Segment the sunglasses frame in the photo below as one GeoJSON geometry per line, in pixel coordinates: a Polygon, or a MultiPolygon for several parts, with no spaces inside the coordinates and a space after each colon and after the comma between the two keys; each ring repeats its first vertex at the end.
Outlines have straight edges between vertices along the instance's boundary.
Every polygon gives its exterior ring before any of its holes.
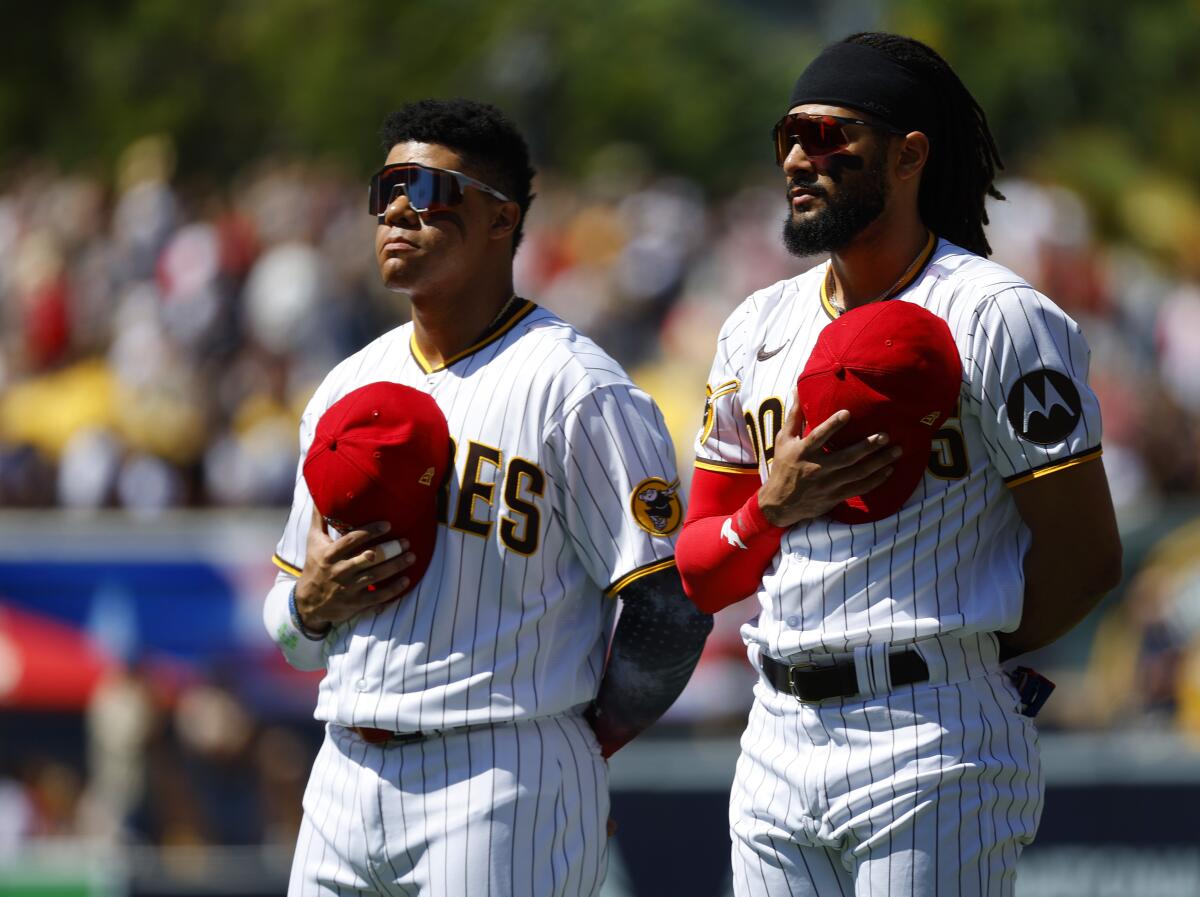
{"type": "Polygon", "coordinates": [[[843,135],[847,139],[838,147],[825,153],[813,153],[808,150],[798,136],[785,145],[782,140],[781,133],[784,123],[790,119],[800,118],[811,121],[826,119],[832,120],[840,126],[851,125],[859,125],[897,135],[909,133],[902,129],[886,124],[839,115],[796,112],[785,114],[775,125],[772,132],[778,165],[782,166],[792,148],[798,141],[809,159],[824,158],[845,151],[851,142],[843,129],[843,135]]]}
{"type": "Polygon", "coordinates": [[[385,165],[372,176],[368,185],[368,199],[369,213],[377,217],[382,217],[395,197],[397,189],[405,190],[404,195],[409,198],[410,207],[419,214],[427,213],[432,209],[448,208],[462,203],[462,191],[467,187],[473,187],[503,202],[512,201],[509,197],[492,187],[462,172],[414,163],[406,162],[385,165]],[[448,175],[457,183],[460,195],[457,200],[446,205],[430,206],[419,208],[413,203],[404,184],[396,184],[378,212],[374,207],[380,203],[381,180],[386,174],[399,169],[417,169],[442,175],[448,175]]]}

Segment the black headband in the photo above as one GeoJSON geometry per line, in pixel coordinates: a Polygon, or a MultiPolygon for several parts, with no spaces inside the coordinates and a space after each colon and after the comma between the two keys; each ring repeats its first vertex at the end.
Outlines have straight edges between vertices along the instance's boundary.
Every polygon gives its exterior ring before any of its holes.
{"type": "Polygon", "coordinates": [[[941,133],[938,97],[929,84],[916,72],[906,67],[881,50],[862,44],[841,42],[827,47],[805,69],[794,86],[789,107],[812,103],[840,106],[863,111],[887,124],[905,131],[922,131],[934,144],[941,133]]]}

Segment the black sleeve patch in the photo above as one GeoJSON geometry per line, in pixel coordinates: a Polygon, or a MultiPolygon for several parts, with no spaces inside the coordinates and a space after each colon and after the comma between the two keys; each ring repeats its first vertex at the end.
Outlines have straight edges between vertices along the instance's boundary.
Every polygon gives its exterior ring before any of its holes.
{"type": "Polygon", "coordinates": [[[1082,415],[1082,405],[1078,390],[1068,376],[1055,370],[1041,369],[1025,375],[1014,384],[1007,396],[1006,409],[1009,422],[1018,437],[1026,441],[1041,445],[1052,445],[1064,441],[1076,428],[1082,415]]]}

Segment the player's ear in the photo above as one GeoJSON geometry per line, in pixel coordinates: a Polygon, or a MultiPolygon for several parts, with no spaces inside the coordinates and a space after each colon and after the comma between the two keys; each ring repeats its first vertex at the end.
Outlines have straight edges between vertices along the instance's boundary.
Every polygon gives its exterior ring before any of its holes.
{"type": "Polygon", "coordinates": [[[914,131],[907,134],[901,139],[899,152],[896,167],[896,176],[902,180],[908,180],[919,176],[928,159],[930,146],[928,137],[922,132],[914,131]]]}
{"type": "Polygon", "coordinates": [[[489,232],[490,238],[498,240],[507,238],[515,231],[520,221],[521,213],[519,204],[514,201],[506,201],[495,204],[489,232]]]}

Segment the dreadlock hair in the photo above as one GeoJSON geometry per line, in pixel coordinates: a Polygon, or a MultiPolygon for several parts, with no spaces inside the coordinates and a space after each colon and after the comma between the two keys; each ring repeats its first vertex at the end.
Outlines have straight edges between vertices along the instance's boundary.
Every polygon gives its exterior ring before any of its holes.
{"type": "Polygon", "coordinates": [[[881,32],[862,32],[846,37],[844,42],[864,45],[883,52],[925,80],[940,99],[941,146],[932,142],[919,189],[919,211],[924,223],[937,234],[981,256],[988,257],[992,250],[982,229],[989,222],[985,206],[986,195],[1003,201],[1004,197],[993,185],[996,170],[1004,167],[983,110],[946,61],[929,46],[912,38],[881,32]]]}
{"type": "Polygon", "coordinates": [[[380,137],[385,153],[397,144],[411,141],[444,146],[460,154],[471,173],[519,204],[521,216],[513,235],[513,254],[522,240],[524,221],[534,197],[531,187],[535,172],[531,165],[526,141],[513,123],[496,107],[490,104],[460,98],[447,100],[425,99],[405,104],[386,118],[380,130],[380,137]]]}

